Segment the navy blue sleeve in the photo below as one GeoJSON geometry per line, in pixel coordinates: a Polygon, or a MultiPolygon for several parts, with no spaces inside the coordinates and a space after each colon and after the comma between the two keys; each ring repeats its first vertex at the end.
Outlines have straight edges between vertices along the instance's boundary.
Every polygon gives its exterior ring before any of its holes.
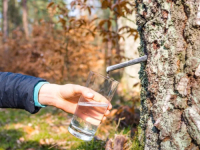
{"type": "Polygon", "coordinates": [[[29,112],[31,113],[35,113],[39,111],[40,108],[35,106],[34,103],[34,88],[37,83],[42,81],[46,81],[44,79],[38,78],[31,76],[14,73],[6,72],[0,72],[0,108],[11,108],[24,109],[29,112]]]}

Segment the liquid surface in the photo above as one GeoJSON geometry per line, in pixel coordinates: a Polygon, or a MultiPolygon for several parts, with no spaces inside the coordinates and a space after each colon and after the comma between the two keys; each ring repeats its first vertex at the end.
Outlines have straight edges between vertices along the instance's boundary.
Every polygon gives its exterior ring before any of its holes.
{"type": "Polygon", "coordinates": [[[104,103],[94,102],[79,102],[78,105],[81,106],[85,106],[98,107],[108,107],[108,104],[104,103]]]}

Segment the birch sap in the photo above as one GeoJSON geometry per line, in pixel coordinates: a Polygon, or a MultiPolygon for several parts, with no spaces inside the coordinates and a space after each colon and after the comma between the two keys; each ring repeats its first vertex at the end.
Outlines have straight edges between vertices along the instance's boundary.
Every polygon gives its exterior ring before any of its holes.
{"type": "Polygon", "coordinates": [[[71,133],[77,137],[85,141],[89,141],[93,138],[99,125],[108,107],[108,105],[107,103],[95,102],[79,102],[77,106],[76,110],[70,125],[68,129],[70,133],[71,133]]]}

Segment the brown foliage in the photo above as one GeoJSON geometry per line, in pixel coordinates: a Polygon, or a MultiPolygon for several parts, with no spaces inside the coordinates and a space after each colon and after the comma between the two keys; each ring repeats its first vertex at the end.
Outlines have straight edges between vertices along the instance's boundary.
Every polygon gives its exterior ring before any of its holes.
{"type": "MultiPolygon", "coordinates": [[[[120,53],[116,52],[119,47],[118,41],[124,38],[124,33],[128,33],[136,38],[139,36],[136,30],[127,26],[121,27],[117,32],[113,27],[113,22],[117,19],[112,17],[104,19],[94,16],[92,19],[85,15],[86,16],[73,17],[68,15],[69,10],[66,8],[65,4],[58,4],[51,2],[46,6],[51,17],[57,15],[59,19],[57,23],[62,25],[63,29],[59,30],[55,28],[53,23],[46,23],[42,20],[38,24],[33,26],[32,32],[29,39],[25,39],[23,32],[19,29],[15,29],[12,34],[12,38],[8,38],[0,47],[0,56],[1,60],[0,69],[2,71],[6,71],[22,73],[44,78],[51,82],[64,83],[73,82],[78,83],[85,82],[88,72],[91,70],[99,72],[104,72],[105,68],[105,61],[112,59],[112,64],[124,58],[120,53]],[[103,44],[109,45],[110,50],[110,54],[108,55],[103,44]]],[[[134,5],[127,1],[118,0],[114,3],[110,1],[102,0],[102,10],[108,8],[114,13],[114,16],[121,17],[126,17],[126,14],[131,14],[133,10],[127,7],[134,5]]],[[[77,7],[88,12],[90,15],[94,7],[87,4],[87,0],[83,1],[77,0],[71,1],[71,7],[77,7]]]]}
{"type": "Polygon", "coordinates": [[[71,81],[72,82],[80,82],[83,80],[77,81],[77,78],[81,79],[84,78],[85,80],[88,73],[94,67],[98,69],[101,64],[98,60],[103,58],[99,50],[98,52],[98,47],[88,43],[94,39],[89,35],[85,36],[85,38],[81,37],[80,32],[70,32],[68,36],[61,30],[56,30],[53,28],[53,24],[45,23],[44,22],[40,25],[34,25],[32,33],[30,40],[26,40],[22,32],[17,28],[13,33],[13,38],[9,38],[0,48],[1,53],[0,57],[2,61],[0,65],[2,71],[6,71],[22,73],[40,77],[44,78],[51,82],[63,83],[71,81]],[[87,40],[84,39],[87,38],[87,40]]]}
{"type": "MultiPolygon", "coordinates": [[[[119,43],[120,39],[125,40],[125,39],[124,35],[128,33],[128,37],[130,36],[134,36],[135,40],[138,38],[138,34],[137,30],[132,28],[132,27],[127,26],[123,26],[119,29],[118,30],[114,27],[117,22],[117,18],[121,17],[125,18],[131,21],[131,20],[127,18],[127,15],[132,14],[134,10],[134,4],[127,0],[119,0],[113,1],[101,0],[101,8],[99,8],[103,11],[105,9],[109,9],[112,17],[106,18],[108,19],[103,19],[99,17],[94,16],[90,16],[91,14],[92,9],[95,9],[95,6],[94,6],[89,3],[87,3],[87,0],[83,1],[79,0],[73,0],[70,4],[71,8],[74,9],[76,8],[88,12],[88,15],[83,15],[79,17],[72,17],[70,16],[66,13],[67,9],[65,5],[60,5],[51,3],[47,6],[52,15],[60,15],[63,17],[59,17],[59,23],[61,23],[63,28],[66,32],[67,35],[70,31],[78,32],[82,31],[82,36],[91,34],[94,37],[98,37],[104,45],[109,45],[111,52],[113,48],[115,51],[114,53],[110,54],[112,56],[107,56],[106,55],[105,60],[112,59],[114,64],[120,62],[118,61],[124,58],[120,52],[122,52],[122,51],[119,46],[119,43]],[[57,11],[53,11],[52,10],[52,9],[56,10],[57,7],[57,11]]],[[[107,53],[106,51],[105,49],[105,53],[107,53]]]]}

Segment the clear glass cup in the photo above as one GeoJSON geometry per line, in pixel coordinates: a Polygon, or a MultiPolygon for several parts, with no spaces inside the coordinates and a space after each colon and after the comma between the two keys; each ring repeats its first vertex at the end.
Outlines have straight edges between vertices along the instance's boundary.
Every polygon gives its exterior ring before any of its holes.
{"type": "Polygon", "coordinates": [[[93,94],[95,95],[93,99],[87,99],[82,96],[80,97],[76,110],[74,114],[71,122],[68,128],[68,131],[73,135],[80,139],[85,140],[83,141],[88,141],[92,140],[101,121],[115,92],[117,88],[118,84],[118,82],[112,79],[99,74],[91,71],[89,75],[85,86],[89,88],[91,93],[95,93],[93,94]]]}

